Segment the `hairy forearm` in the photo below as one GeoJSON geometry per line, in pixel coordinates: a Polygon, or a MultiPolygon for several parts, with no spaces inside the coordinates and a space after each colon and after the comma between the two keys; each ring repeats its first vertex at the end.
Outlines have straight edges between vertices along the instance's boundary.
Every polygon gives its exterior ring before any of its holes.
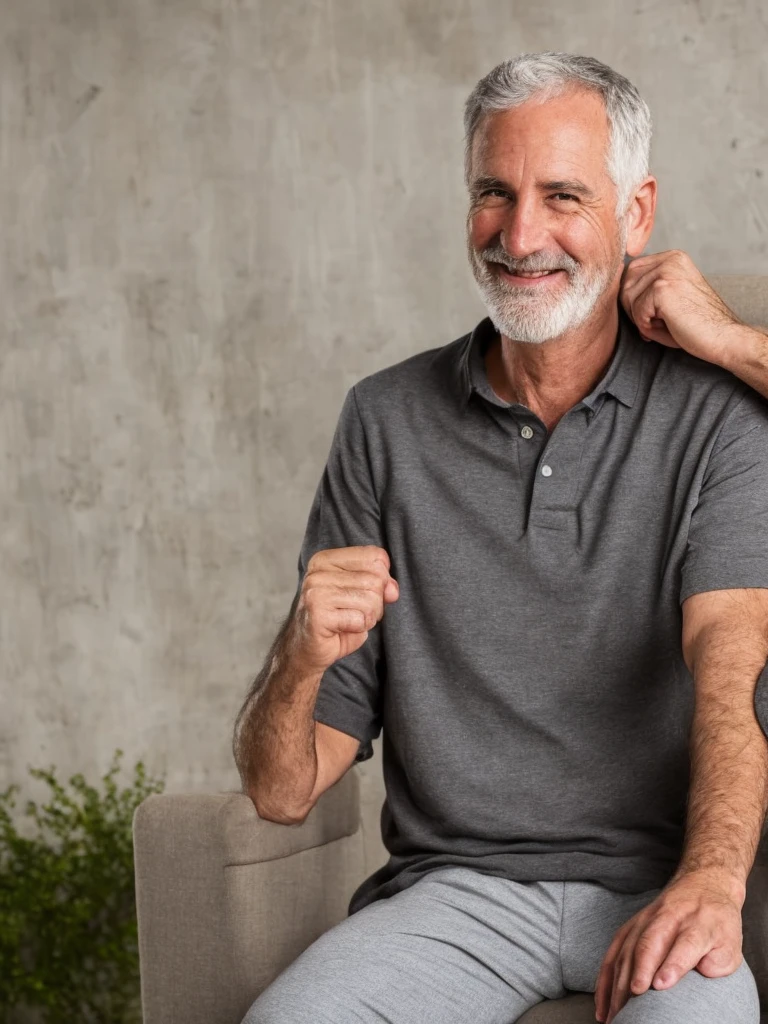
{"type": "Polygon", "coordinates": [[[690,738],[691,773],[684,848],[675,877],[695,871],[711,874],[743,903],[747,878],[754,862],[768,805],[768,742],[755,716],[754,693],[757,679],[765,664],[765,655],[758,645],[746,649],[732,638],[714,646],[700,661],[695,670],[696,702],[690,738]]]}
{"type": "Polygon", "coordinates": [[[261,816],[287,822],[299,815],[310,799],[317,776],[317,762],[313,713],[322,674],[305,674],[297,669],[289,650],[289,635],[291,615],[281,628],[254,683],[235,724],[233,751],[245,794],[249,794],[261,816]]]}
{"type": "Polygon", "coordinates": [[[723,367],[745,382],[764,397],[768,397],[768,332],[748,325],[734,325],[732,337],[726,349],[722,362],[723,367]]]}

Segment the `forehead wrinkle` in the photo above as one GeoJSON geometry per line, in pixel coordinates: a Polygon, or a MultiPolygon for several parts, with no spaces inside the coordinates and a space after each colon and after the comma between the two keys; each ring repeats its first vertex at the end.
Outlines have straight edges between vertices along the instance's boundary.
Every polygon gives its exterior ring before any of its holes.
{"type": "MultiPolygon", "coordinates": [[[[553,161],[564,160],[566,166],[552,174],[545,167],[544,175],[553,181],[574,183],[583,186],[579,193],[586,199],[596,199],[600,193],[600,188],[590,188],[579,177],[579,173],[592,163],[593,154],[591,145],[585,150],[585,130],[592,140],[594,131],[584,114],[577,112],[563,119],[555,127],[554,134],[547,149],[553,161]],[[590,189],[586,193],[584,187],[590,189]]],[[[498,165],[498,158],[504,163],[516,156],[515,151],[521,149],[522,166],[519,174],[523,177],[527,166],[528,144],[518,139],[514,132],[511,138],[498,126],[494,126],[490,119],[478,132],[479,147],[477,153],[479,166],[498,165]]],[[[605,171],[604,161],[594,172],[605,171]]],[[[547,184],[537,182],[537,187],[546,188],[547,184]]]]}

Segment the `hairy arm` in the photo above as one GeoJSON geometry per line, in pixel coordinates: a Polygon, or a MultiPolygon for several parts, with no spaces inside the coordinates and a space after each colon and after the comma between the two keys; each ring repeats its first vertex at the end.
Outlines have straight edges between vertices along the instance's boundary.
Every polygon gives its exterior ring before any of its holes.
{"type": "Polygon", "coordinates": [[[305,806],[313,790],[318,769],[313,711],[322,673],[308,674],[297,671],[291,655],[291,629],[298,597],[297,593],[290,612],[282,624],[265,660],[263,667],[253,683],[236,721],[233,740],[233,753],[245,793],[251,797],[260,815],[271,820],[289,823],[299,820],[293,809],[305,806]]]}
{"type": "Polygon", "coordinates": [[[595,987],[596,1020],[611,1024],[629,998],[653,988],[670,988],[692,968],[710,978],[732,974],[742,962],[742,909],[746,895],[746,882],[755,858],[768,803],[768,743],[756,716],[754,700],[757,681],[768,659],[768,588],[713,590],[690,595],[683,603],[683,654],[694,680],[695,704],[689,744],[691,769],[684,848],[675,873],[656,899],[619,928],[605,956],[595,987]]]}
{"type": "Polygon", "coordinates": [[[768,805],[768,743],[756,717],[754,703],[756,682],[768,659],[768,588],[711,591],[692,595],[683,604],[683,655],[694,679],[695,707],[690,739],[691,774],[684,848],[675,878],[694,872],[705,872],[719,878],[743,904],[746,892],[746,881],[755,858],[768,805]]]}
{"type": "Polygon", "coordinates": [[[768,398],[768,332],[764,329],[742,324],[733,325],[730,333],[732,340],[725,350],[722,358],[716,361],[726,369],[738,377],[763,396],[768,398]]]}

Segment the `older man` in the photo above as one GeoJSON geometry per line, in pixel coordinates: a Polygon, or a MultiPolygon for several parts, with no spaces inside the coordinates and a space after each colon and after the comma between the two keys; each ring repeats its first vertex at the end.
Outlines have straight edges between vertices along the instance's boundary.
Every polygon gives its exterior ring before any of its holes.
{"type": "Polygon", "coordinates": [[[741,910],[768,800],[768,744],[755,712],[755,687],[768,659],[768,402],[768,339],[733,316],[685,255],[675,251],[640,258],[655,220],[656,179],[647,173],[651,123],[647,106],[627,79],[592,58],[548,52],[505,61],[479,82],[465,106],[469,258],[489,315],[470,334],[370,375],[348,391],[301,547],[297,596],[237,721],[234,751],[246,791],[263,817],[282,823],[302,822],[317,799],[355,762],[371,756],[371,741],[383,729],[386,798],[380,823],[390,859],[353,893],[347,918],[316,941],[258,997],[244,1020],[249,1024],[459,1024],[510,1024],[537,1002],[573,991],[595,992],[596,1018],[609,1024],[758,1024],[755,980],[741,954],[741,910]]]}

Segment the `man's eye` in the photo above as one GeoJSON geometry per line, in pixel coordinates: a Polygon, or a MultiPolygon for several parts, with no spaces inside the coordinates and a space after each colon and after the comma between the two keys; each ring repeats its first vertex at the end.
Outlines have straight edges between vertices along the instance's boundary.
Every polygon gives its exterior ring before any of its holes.
{"type": "Polygon", "coordinates": [[[499,195],[505,197],[508,195],[504,190],[499,188],[494,189],[488,189],[482,192],[481,196],[495,195],[499,195]]]}
{"type": "Polygon", "coordinates": [[[567,199],[576,199],[576,197],[572,195],[562,192],[554,194],[557,197],[563,197],[567,199]]]}

